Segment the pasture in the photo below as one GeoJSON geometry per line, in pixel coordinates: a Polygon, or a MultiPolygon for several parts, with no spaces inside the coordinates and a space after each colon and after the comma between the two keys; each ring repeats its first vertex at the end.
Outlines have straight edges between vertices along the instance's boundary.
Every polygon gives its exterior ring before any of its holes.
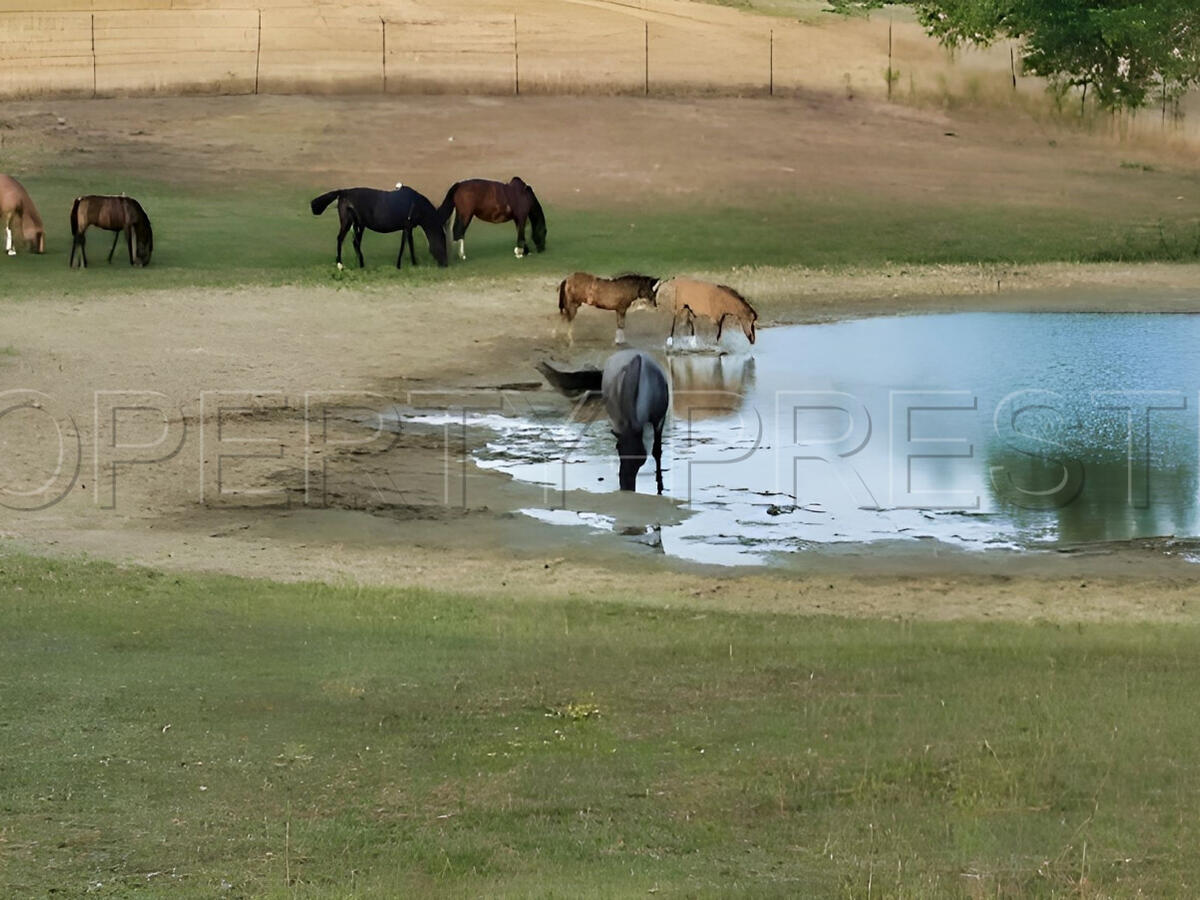
{"type": "Polygon", "coordinates": [[[1192,799],[1200,785],[1191,750],[1199,735],[1189,706],[1200,641],[1195,626],[933,623],[764,614],[741,608],[734,590],[725,609],[698,611],[649,594],[637,605],[577,599],[499,601],[405,588],[359,589],[159,573],[98,563],[57,563],[8,554],[0,563],[5,622],[2,636],[0,878],[12,896],[54,891],[112,896],[391,896],[403,894],[538,896],[674,895],[825,896],[1163,895],[1185,890],[1197,880],[1192,799]]]}
{"type": "MultiPolygon", "coordinates": [[[[1158,895],[1192,890],[1196,726],[1188,707],[1199,641],[1190,564],[1134,551],[980,564],[931,553],[806,557],[798,570],[755,576],[671,563],[650,549],[599,543],[513,516],[531,492],[495,473],[464,473],[462,506],[419,502],[442,489],[448,449],[425,433],[404,433],[386,451],[335,455],[351,474],[323,505],[299,499],[309,468],[298,409],[306,391],[341,390],[401,399],[413,391],[522,385],[537,359],[564,353],[554,288],[569,271],[705,274],[739,285],[771,324],[937,309],[1196,309],[1200,231],[1194,162],[1175,149],[974,114],[903,110],[857,101],[259,97],[7,103],[4,149],[48,222],[47,255],[2,260],[1,384],[43,391],[79,425],[82,467],[65,500],[41,512],[0,511],[0,886],[6,894],[325,896],[458,895],[1158,895]],[[393,269],[399,235],[366,237],[367,269],[333,270],[335,217],[313,218],[308,201],[333,187],[413,185],[436,202],[454,179],[517,175],[534,185],[549,217],[548,252],[514,260],[512,226],[472,225],[466,263],[438,270],[417,233],[418,268],[393,269]],[[177,406],[169,424],[187,427],[179,453],[159,464],[122,468],[113,509],[100,502],[92,453],[103,446],[96,390],[147,390],[177,406]],[[86,190],[136,195],[155,222],[155,259],[144,271],[94,256],[87,272],[67,270],[66,210],[86,190]],[[202,492],[204,390],[283,398],[232,420],[238,437],[264,440],[279,451],[232,471],[243,487],[276,491],[269,503],[221,505],[202,492]]],[[[40,474],[38,420],[8,416],[1,436],[9,473],[40,474]]],[[[581,356],[611,351],[612,315],[583,310],[576,335],[581,356]]],[[[632,313],[631,342],[663,340],[663,320],[632,313]]]]}

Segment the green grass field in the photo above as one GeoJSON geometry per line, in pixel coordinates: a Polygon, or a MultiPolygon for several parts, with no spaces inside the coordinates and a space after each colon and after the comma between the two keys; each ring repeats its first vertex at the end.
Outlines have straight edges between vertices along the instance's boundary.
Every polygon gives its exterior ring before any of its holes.
{"type": "MultiPolygon", "coordinates": [[[[1200,258],[1200,222],[1182,210],[1155,222],[1101,215],[1089,208],[949,203],[914,206],[876,197],[845,195],[820,201],[755,200],[752,206],[702,207],[687,205],[641,208],[622,206],[600,210],[548,209],[549,252],[518,261],[513,258],[514,228],[475,223],[468,233],[468,262],[439,270],[418,234],[419,268],[393,269],[400,237],[368,233],[363,243],[369,269],[354,270],[352,245],[346,240],[345,257],[352,269],[340,274],[333,267],[337,219],[334,207],[315,219],[307,208],[312,192],[286,186],[252,186],[215,197],[209,188],[121,178],[120,183],[144,203],[156,227],[154,263],[145,271],[130,271],[123,244],[110,267],[105,261],[113,236],[97,230],[89,232],[90,270],[70,271],[66,265],[70,246],[67,211],[80,180],[103,186],[112,175],[73,172],[70,176],[26,178],[50,224],[47,254],[4,261],[5,296],[24,299],[52,294],[85,296],[152,288],[287,284],[402,285],[468,278],[497,279],[530,272],[556,278],[578,269],[602,273],[635,270],[664,275],[749,265],[842,268],[903,264],[1187,260],[1200,258]]],[[[1113,178],[1141,176],[1114,167],[1113,178]]]]}
{"type": "Polygon", "coordinates": [[[0,894],[135,895],[231,896],[614,895],[892,896],[1161,896],[1195,891],[1200,724],[1192,709],[1200,665],[1200,634],[1195,627],[930,624],[697,612],[645,604],[487,601],[401,589],[357,590],[197,576],[0,556],[0,749],[0,894]]]}

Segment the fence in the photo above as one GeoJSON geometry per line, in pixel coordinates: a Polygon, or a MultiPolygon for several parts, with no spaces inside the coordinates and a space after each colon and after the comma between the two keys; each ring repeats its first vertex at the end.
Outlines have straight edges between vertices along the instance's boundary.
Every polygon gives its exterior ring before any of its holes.
{"type": "Polygon", "coordinates": [[[108,0],[124,9],[99,9],[106,0],[55,0],[63,9],[53,12],[2,11],[29,0],[0,0],[0,97],[166,93],[360,93],[364,92],[603,93],[720,93],[744,95],[816,90],[880,97],[895,94],[914,97],[1041,94],[1041,81],[1019,77],[1007,45],[950,58],[913,22],[892,22],[886,18],[821,20],[811,24],[739,14],[717,7],[662,0],[573,3],[525,2],[516,14],[479,0],[455,13],[393,0],[370,6],[282,6],[295,0],[224,0],[232,9],[207,9],[204,0],[108,0]]]}

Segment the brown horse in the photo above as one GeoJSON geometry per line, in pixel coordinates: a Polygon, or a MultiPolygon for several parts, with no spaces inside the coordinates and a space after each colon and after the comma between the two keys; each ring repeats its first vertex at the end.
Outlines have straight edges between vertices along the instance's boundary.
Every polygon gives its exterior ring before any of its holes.
{"type": "Polygon", "coordinates": [[[102,229],[116,232],[108,258],[110,264],[122,232],[126,237],[131,265],[141,267],[149,264],[153,248],[153,234],[149,218],[138,201],[125,195],[117,196],[89,195],[75,199],[71,212],[70,223],[73,240],[69,262],[70,267],[75,267],[76,250],[79,250],[81,267],[88,267],[85,246],[85,232],[89,226],[94,225],[102,229]]]}
{"type": "Polygon", "coordinates": [[[573,323],[580,306],[586,304],[602,310],[616,311],[617,323],[615,344],[625,343],[624,329],[626,313],[632,307],[656,306],[656,291],[660,282],[655,277],[635,274],[627,274],[608,279],[581,272],[576,272],[561,282],[558,290],[560,315],[569,322],[568,337],[573,343],[573,323]]]}
{"type": "Polygon", "coordinates": [[[26,246],[31,252],[44,253],[44,229],[43,222],[36,207],[27,191],[16,179],[6,175],[0,175],[0,218],[3,222],[5,230],[5,250],[10,257],[16,255],[17,251],[13,236],[13,226],[19,227],[21,236],[26,246]]]}
{"type": "Polygon", "coordinates": [[[744,297],[731,287],[683,278],[675,278],[662,287],[671,289],[673,316],[671,333],[666,345],[672,346],[675,330],[680,313],[685,313],[693,337],[695,333],[694,319],[699,315],[713,321],[717,328],[716,341],[720,341],[725,318],[732,317],[738,321],[746,337],[751,344],[755,343],[757,313],[744,297]]]}
{"type": "Polygon", "coordinates": [[[518,259],[529,253],[524,234],[527,222],[531,225],[533,240],[538,252],[544,252],[546,243],[546,222],[544,212],[532,188],[519,178],[515,177],[507,183],[478,179],[472,179],[455,183],[449,189],[438,211],[447,226],[453,213],[455,217],[452,237],[458,244],[459,259],[465,260],[465,233],[474,217],[490,223],[514,221],[517,231],[517,244],[513,253],[518,259]]]}

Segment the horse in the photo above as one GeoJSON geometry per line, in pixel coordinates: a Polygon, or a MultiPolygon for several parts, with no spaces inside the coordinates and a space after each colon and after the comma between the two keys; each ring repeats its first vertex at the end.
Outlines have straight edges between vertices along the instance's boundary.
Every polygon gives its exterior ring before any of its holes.
{"type": "Polygon", "coordinates": [[[671,288],[673,313],[671,333],[667,341],[668,348],[673,345],[675,329],[681,312],[686,313],[691,335],[695,335],[694,319],[701,315],[715,323],[717,329],[716,340],[720,341],[725,318],[732,317],[737,320],[750,344],[755,344],[757,313],[745,298],[732,287],[682,278],[677,278],[667,283],[671,288]]]}
{"type": "Polygon", "coordinates": [[[29,251],[40,254],[44,253],[44,225],[39,213],[28,192],[16,179],[6,175],[0,175],[0,217],[3,221],[5,229],[5,248],[8,256],[15,256],[17,251],[13,236],[13,226],[19,226],[21,237],[29,251]]]}
{"type": "Polygon", "coordinates": [[[150,221],[139,201],[123,195],[118,196],[91,195],[75,198],[70,215],[70,227],[73,239],[69,262],[69,267],[74,267],[76,254],[78,249],[81,267],[88,267],[85,245],[85,231],[93,224],[102,229],[116,232],[108,258],[110,265],[122,232],[126,237],[131,265],[141,267],[149,264],[153,248],[153,234],[150,221]]]}
{"type": "Polygon", "coordinates": [[[626,314],[629,309],[657,306],[656,293],[660,281],[651,275],[627,274],[608,279],[581,272],[576,272],[561,282],[558,291],[560,315],[569,323],[568,333],[569,339],[573,344],[573,322],[581,305],[587,304],[602,310],[616,311],[617,323],[615,344],[625,344],[624,326],[626,314]]]}
{"type": "Polygon", "coordinates": [[[665,371],[652,357],[641,351],[629,349],[616,352],[606,361],[601,378],[601,392],[612,426],[620,461],[619,484],[621,491],[635,491],[636,476],[647,457],[644,440],[644,431],[647,425],[653,428],[653,452],[656,468],[657,493],[663,494],[662,462],[662,433],[670,397],[665,371]]]}
{"type": "Polygon", "coordinates": [[[546,222],[544,212],[532,188],[519,177],[514,177],[508,183],[479,179],[473,179],[457,182],[449,188],[438,211],[447,227],[454,214],[453,240],[458,241],[458,257],[465,261],[465,234],[474,216],[493,224],[514,221],[517,229],[517,244],[513,254],[520,259],[529,253],[525,237],[526,222],[532,225],[532,239],[539,253],[546,249],[546,222]]]}
{"type": "Polygon", "coordinates": [[[310,205],[314,216],[320,216],[333,201],[337,199],[340,226],[337,238],[336,264],[339,270],[343,269],[342,256],[343,241],[348,231],[354,229],[353,245],[361,268],[366,267],[361,247],[364,228],[381,233],[403,232],[396,268],[401,268],[405,243],[409,246],[411,263],[417,265],[412,230],[419,225],[425,233],[430,250],[439,266],[444,267],[448,264],[444,224],[430,200],[410,187],[398,186],[395,190],[385,191],[364,187],[334,190],[312,200],[310,205]]]}

